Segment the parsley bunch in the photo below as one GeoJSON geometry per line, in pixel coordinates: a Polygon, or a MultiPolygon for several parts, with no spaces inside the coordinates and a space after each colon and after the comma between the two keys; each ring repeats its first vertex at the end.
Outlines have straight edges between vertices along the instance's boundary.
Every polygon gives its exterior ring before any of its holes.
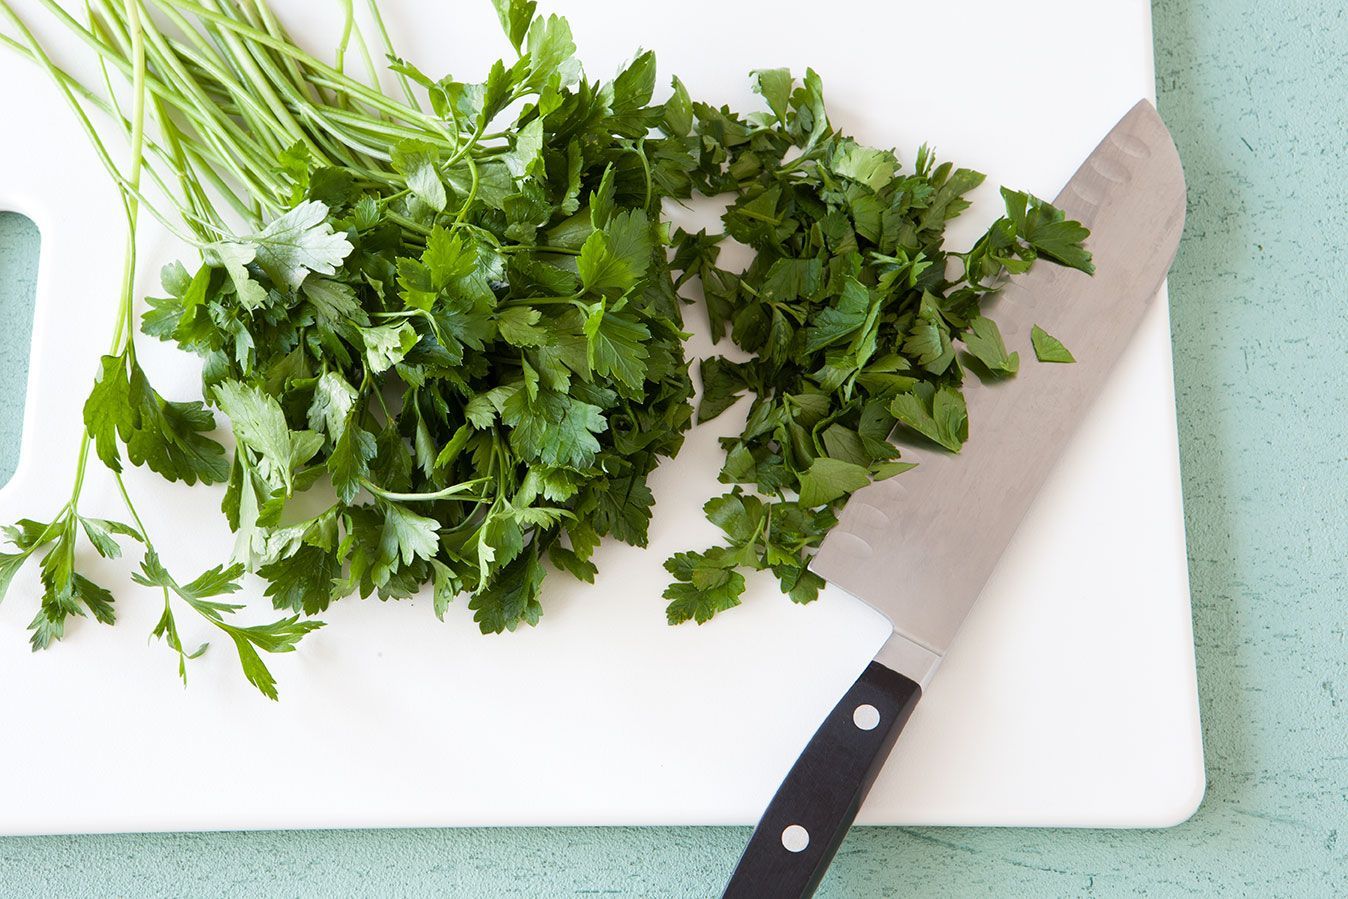
{"type": "Polygon", "coordinates": [[[19,37],[2,39],[42,65],[60,86],[122,191],[131,235],[115,337],[84,408],[85,433],[72,498],[51,522],[24,521],[7,531],[21,551],[0,558],[0,588],[40,549],[44,592],[33,628],[35,649],[59,638],[71,614],[113,622],[113,597],[78,573],[78,534],[105,556],[118,555],[117,537],[146,543],[138,582],[162,589],[166,610],[155,633],[175,649],[184,678],[187,658],[174,619],[175,604],[188,607],[233,638],[249,680],[274,699],[275,685],[258,652],[287,651],[319,623],[307,618],[350,593],[396,600],[432,583],[437,615],[462,591],[484,633],[538,622],[545,561],[585,581],[595,576],[591,553],[604,535],[644,546],[653,499],[645,479],[661,458],[677,452],[692,416],[681,320],[659,208],[671,185],[663,141],[651,134],[663,111],[652,104],[655,57],[642,52],[608,83],[585,78],[565,19],[537,16],[533,0],[493,0],[515,58],[494,64],[479,83],[433,78],[393,57],[405,100],[382,94],[350,4],[336,63],[327,65],[296,47],[264,4],[146,0],[93,2],[87,24],[43,0],[65,27],[95,51],[105,71],[128,75],[135,108],[124,111],[110,85],[96,91],[54,64],[22,21],[0,0],[19,37]],[[126,460],[185,483],[227,481],[223,510],[237,535],[233,562],[183,584],[164,569],[121,481],[126,460]],[[142,207],[200,250],[200,261],[163,269],[164,297],[150,299],[141,330],[202,357],[206,403],[224,412],[233,447],[215,442],[210,408],[162,398],[137,362],[131,290],[136,219],[142,207]],[[135,525],[81,517],[77,506],[91,447],[116,478],[135,525]],[[261,575],[281,620],[243,628],[229,622],[237,607],[214,598],[236,590],[244,570],[261,575]],[[85,109],[100,109],[124,128],[133,150],[130,170],[115,167],[85,109]],[[346,75],[342,61],[351,45],[368,64],[368,82],[346,75]],[[154,199],[141,192],[142,173],[158,187],[154,199]]]}
{"type": "MultiPolygon", "coordinates": [[[[962,385],[969,375],[989,380],[1014,376],[1020,354],[1008,351],[994,321],[981,313],[981,304],[1007,276],[1025,273],[1038,260],[1091,272],[1086,229],[1040,199],[1003,188],[1006,211],[969,250],[956,253],[945,246],[946,225],[970,205],[965,196],[984,181],[983,174],[936,161],[926,146],[917,152],[912,171],[904,172],[893,152],[866,147],[829,126],[820,78],[811,70],[799,83],[784,69],[755,72],[755,86],[769,110],[747,116],[694,103],[695,127],[687,145],[698,161],[690,176],[706,194],[732,194],[721,235],[678,233],[675,239],[679,283],[696,277],[702,285],[714,341],[728,335],[749,361],[713,357],[701,361],[700,422],[718,417],[746,393],[754,398],[742,434],[722,441],[727,455],[719,479],[735,488],[705,505],[706,514],[726,535],[726,544],[703,551],[678,553],[665,563],[674,580],[665,593],[669,622],[704,621],[739,603],[746,569],[771,571],[795,603],[815,600],[823,581],[807,569],[810,556],[836,521],[835,512],[854,490],[911,468],[888,438],[896,426],[956,453],[969,435],[962,385]],[[716,266],[721,244],[727,237],[750,246],[755,255],[748,269],[738,274],[716,266]]],[[[1033,345],[1041,361],[1073,361],[1062,345],[1036,327],[1033,345]]]]}
{"type": "MultiPolygon", "coordinates": [[[[668,621],[705,620],[739,602],[746,569],[770,569],[795,602],[814,600],[821,582],[806,566],[848,493],[909,467],[886,438],[899,425],[956,452],[967,436],[964,377],[1011,377],[1020,365],[980,306],[1005,275],[1026,272],[1038,258],[1090,271],[1084,229],[1035,197],[1004,190],[1007,213],[966,253],[944,248],[944,231],[983,176],[936,162],[924,147],[906,174],[891,152],[864,147],[830,127],[817,74],[798,83],[783,69],[755,73],[769,111],[746,116],[694,102],[677,78],[668,101],[654,106],[655,57],[643,52],[607,83],[585,78],[565,19],[538,16],[534,0],[492,0],[514,54],[474,82],[432,78],[393,54],[375,2],[368,7],[379,42],[367,41],[347,0],[343,34],[331,65],[298,48],[261,0],[89,0],[87,22],[39,1],[98,58],[104,83],[91,87],[57,65],[5,0],[0,5],[17,34],[0,40],[35,61],[54,79],[122,193],[128,244],[112,342],[83,409],[85,426],[70,498],[48,521],[24,520],[5,530],[18,552],[0,554],[0,595],[29,558],[40,557],[43,592],[31,629],[35,650],[60,639],[71,614],[114,622],[114,597],[80,572],[79,543],[114,558],[128,539],[145,548],[136,582],[162,591],[165,609],[154,631],[187,663],[174,612],[187,608],[232,639],[247,678],[270,698],[278,694],[261,654],[293,650],[333,601],[354,594],[397,600],[432,584],[436,615],[463,592],[483,632],[537,623],[546,564],[590,582],[593,551],[604,536],[644,546],[653,503],[646,476],[679,448],[692,416],[678,287],[700,280],[714,339],[729,335],[750,361],[703,360],[701,419],[715,418],[747,392],[754,398],[743,434],[727,441],[722,480],[735,488],[705,507],[728,543],[669,559],[668,621]],[[237,536],[232,560],[185,582],[165,569],[122,478],[126,462],[187,484],[226,482],[223,511],[237,536]],[[162,270],[163,291],[138,323],[133,312],[137,222],[143,210],[198,251],[199,259],[162,270]],[[136,359],[138,330],[201,357],[204,403],[166,400],[136,359]],[[731,194],[723,235],[667,233],[662,202],[731,194]],[[79,499],[92,455],[113,473],[131,522],[81,515],[79,499]],[[246,571],[261,575],[280,619],[251,627],[234,624],[232,594],[246,571]],[[101,111],[129,140],[130,164],[116,166],[88,112],[101,111]],[[750,245],[756,259],[742,274],[716,266],[725,237],[750,245]],[[404,96],[395,100],[379,88],[371,47],[388,55],[404,96]],[[223,413],[232,441],[216,442],[214,408],[223,413]],[[112,87],[115,74],[129,82],[129,110],[112,87]],[[346,73],[348,52],[364,61],[364,79],[346,73]]],[[[1032,342],[1040,361],[1072,362],[1067,348],[1036,327],[1032,342]]]]}

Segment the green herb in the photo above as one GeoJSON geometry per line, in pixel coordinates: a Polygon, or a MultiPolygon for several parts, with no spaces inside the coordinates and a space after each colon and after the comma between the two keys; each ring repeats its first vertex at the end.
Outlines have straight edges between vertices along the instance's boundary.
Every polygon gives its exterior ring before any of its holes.
{"type": "Polygon", "coordinates": [[[1053,363],[1075,363],[1075,359],[1069,350],[1057,339],[1049,334],[1036,324],[1031,329],[1031,338],[1036,357],[1040,362],[1053,363]]]}
{"type": "Polygon", "coordinates": [[[129,75],[136,110],[127,119],[110,93],[93,90],[51,62],[25,25],[0,1],[20,37],[5,40],[45,67],[68,97],[125,196],[131,233],[141,205],[200,249],[200,263],[165,267],[162,296],[150,299],[141,330],[202,357],[205,400],[224,414],[235,445],[229,452],[209,437],[215,418],[203,404],[168,402],[154,390],[137,362],[132,314],[133,238],[114,343],[85,406],[86,433],[72,499],[52,523],[22,522],[7,531],[21,552],[0,557],[0,587],[34,551],[45,547],[41,611],[33,626],[35,648],[59,638],[70,613],[112,621],[112,596],[76,572],[77,522],[100,554],[116,555],[116,537],[146,539],[124,490],[136,526],[83,519],[76,511],[90,444],[119,481],[124,459],[185,483],[227,481],[223,512],[237,535],[233,561],[185,584],[168,573],[148,541],[137,582],[163,591],[166,612],[154,632],[176,652],[184,678],[188,659],[171,609],[186,606],[231,638],[248,680],[273,699],[277,689],[259,654],[290,651],[318,622],[300,620],[351,594],[397,600],[432,584],[437,616],[462,592],[484,633],[538,622],[546,562],[584,581],[594,579],[593,551],[604,536],[644,546],[654,501],[645,479],[661,458],[677,452],[692,416],[680,314],[659,210],[666,195],[688,195],[688,183],[669,180],[684,149],[648,134],[663,112],[654,105],[655,57],[643,52],[607,83],[583,77],[566,20],[536,15],[534,2],[493,0],[516,59],[498,62],[476,83],[434,78],[393,57],[407,100],[395,100],[341,70],[348,41],[369,57],[350,11],[335,66],[299,51],[264,5],[198,4],[181,0],[93,2],[88,26],[43,2],[110,70],[129,75]],[[260,574],[282,619],[263,627],[235,627],[229,618],[239,607],[214,598],[235,591],[245,570],[260,574]],[[115,168],[84,108],[101,109],[125,127],[133,149],[130,175],[115,168]],[[142,170],[176,206],[172,213],[141,198],[142,170]]]}
{"type": "MultiPolygon", "coordinates": [[[[644,546],[654,501],[646,476],[679,448],[692,416],[678,287],[700,280],[714,338],[729,335],[750,361],[703,360],[701,419],[715,418],[747,393],[754,397],[743,434],[727,441],[721,480],[735,487],[705,506],[726,545],[670,558],[669,621],[706,620],[741,601],[745,569],[771,570],[794,602],[814,600],[822,582],[805,567],[850,492],[910,468],[887,438],[898,425],[954,452],[969,438],[964,377],[1011,378],[1020,364],[980,305],[1005,275],[1026,272],[1038,258],[1090,271],[1084,228],[1034,196],[1003,190],[1006,212],[967,253],[944,249],[944,231],[984,176],[937,162],[924,147],[907,173],[892,152],[863,147],[830,127],[817,74],[797,83],[785,69],[754,73],[768,111],[744,117],[694,102],[677,78],[667,102],[654,106],[655,57],[641,52],[607,83],[583,76],[567,21],[537,15],[534,0],[492,0],[515,59],[496,62],[477,83],[432,78],[391,52],[375,3],[369,5],[405,100],[384,95],[350,2],[334,64],[299,50],[263,2],[240,5],[172,0],[89,0],[87,24],[49,0],[40,4],[97,56],[104,84],[96,89],[55,64],[5,0],[0,5],[18,35],[0,39],[46,69],[66,98],[122,194],[128,226],[126,264],[112,342],[87,400],[72,496],[47,523],[25,519],[4,531],[19,551],[0,554],[0,596],[29,557],[40,554],[43,591],[32,627],[34,649],[61,638],[71,614],[112,623],[114,597],[79,572],[81,541],[110,559],[127,539],[145,545],[137,583],[162,591],[165,609],[153,633],[171,646],[185,680],[188,658],[174,614],[188,608],[232,641],[247,679],[272,699],[277,686],[261,654],[287,652],[321,623],[308,618],[351,594],[397,600],[430,585],[437,616],[462,592],[484,633],[538,623],[547,565],[589,582],[596,574],[592,553],[605,536],[644,546]],[[223,511],[237,536],[232,559],[185,583],[165,569],[121,479],[126,460],[187,484],[226,482],[223,511]],[[167,265],[139,330],[201,357],[204,403],[166,400],[137,361],[132,291],[137,220],[142,209],[199,251],[199,263],[167,265]],[[667,233],[662,201],[730,193],[724,235],[667,233]],[[115,478],[133,524],[82,517],[78,507],[91,450],[115,478]],[[282,616],[268,625],[234,625],[238,605],[222,601],[252,571],[282,616]],[[103,112],[129,139],[131,164],[115,166],[89,111],[103,112]],[[756,260],[740,274],[716,266],[724,237],[750,245],[756,260]],[[233,437],[231,450],[210,438],[220,410],[233,437]],[[353,47],[369,70],[363,80],[344,71],[353,47]],[[132,110],[122,109],[113,73],[129,80],[132,110]]],[[[1036,356],[1071,355],[1039,331],[1036,356]]]]}
{"type": "MultiPolygon", "coordinates": [[[[736,487],[706,505],[707,517],[725,533],[726,545],[675,555],[665,565],[675,580],[665,593],[669,622],[703,621],[739,603],[745,582],[740,569],[769,570],[794,602],[814,600],[823,581],[806,568],[813,551],[836,522],[834,512],[854,490],[911,468],[887,438],[897,426],[955,453],[970,436],[962,385],[970,375],[991,380],[1012,377],[1019,368],[1019,352],[1009,352],[995,322],[981,313],[982,304],[1008,276],[1026,272],[1038,259],[1091,272],[1090,256],[1082,244],[1088,232],[1047,203],[1021,192],[1002,190],[1006,211],[967,252],[954,252],[945,246],[946,225],[969,206],[966,195],[983,182],[983,174],[938,162],[924,146],[907,172],[891,151],[865,147],[830,127],[819,77],[811,70],[799,83],[781,69],[755,72],[755,87],[770,111],[746,116],[693,103],[677,128],[665,127],[671,138],[687,135],[688,179],[706,194],[731,193],[721,235],[677,233],[674,240],[680,280],[700,279],[714,339],[728,335],[750,360],[703,359],[699,421],[715,418],[747,394],[752,400],[742,434],[722,441],[726,454],[719,480],[736,487]],[[748,245],[756,254],[746,271],[737,273],[717,267],[720,245],[727,237],[748,245]]],[[[1044,360],[1039,336],[1034,350],[1044,360]]]]}

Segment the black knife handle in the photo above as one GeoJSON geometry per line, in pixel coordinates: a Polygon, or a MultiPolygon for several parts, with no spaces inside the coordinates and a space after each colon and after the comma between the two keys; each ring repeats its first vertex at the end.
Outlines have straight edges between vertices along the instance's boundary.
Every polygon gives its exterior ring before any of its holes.
{"type": "Polygon", "coordinates": [[[757,826],[723,894],[726,899],[786,899],[812,896],[852,823],[863,800],[920,697],[919,684],[873,660],[824,721],[785,778],[757,826]]]}

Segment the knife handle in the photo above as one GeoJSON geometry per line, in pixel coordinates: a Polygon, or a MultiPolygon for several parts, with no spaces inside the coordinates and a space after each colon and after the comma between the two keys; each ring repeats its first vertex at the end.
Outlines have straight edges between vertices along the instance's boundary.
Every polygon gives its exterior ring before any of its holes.
{"type": "Polygon", "coordinates": [[[820,726],[780,786],[753,833],[723,895],[727,899],[810,897],[814,892],[851,825],[862,802],[922,693],[919,684],[873,660],[820,726]]]}

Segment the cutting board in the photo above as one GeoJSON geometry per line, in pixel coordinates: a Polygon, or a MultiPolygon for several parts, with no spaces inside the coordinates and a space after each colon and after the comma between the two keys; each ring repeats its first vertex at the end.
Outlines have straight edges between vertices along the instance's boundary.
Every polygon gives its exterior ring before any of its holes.
{"type": "MultiPolygon", "coordinates": [[[[0,833],[438,825],[746,824],[755,820],[808,736],[887,636],[887,623],[851,597],[829,589],[810,607],[792,606],[768,579],[753,581],[742,606],[704,626],[665,626],[661,561],[675,550],[707,546],[716,538],[699,507],[719,490],[717,436],[737,430],[743,407],[692,433],[682,454],[652,477],[657,503],[650,550],[604,546],[594,587],[550,578],[540,626],[507,636],[480,636],[462,600],[438,623],[425,596],[408,602],[342,601],[298,653],[270,660],[283,695],[271,704],[243,682],[230,646],[215,644],[179,684],[169,650],[148,640],[161,600],[129,581],[126,564],[91,561],[98,580],[116,589],[120,621],[113,629],[80,619],[53,650],[30,654],[25,630],[38,596],[33,570],[16,579],[0,612],[0,833]]],[[[1173,825],[1194,811],[1204,787],[1187,585],[1167,307],[1162,296],[1027,519],[859,815],[861,824],[1149,826],[1173,825]]],[[[903,4],[842,0],[822,6],[715,0],[619,5],[592,0],[557,0],[543,6],[569,16],[590,74],[607,78],[640,46],[657,50],[663,88],[677,71],[695,96],[755,109],[746,74],[753,67],[812,65],[822,74],[835,124],[910,161],[921,141],[990,177],[952,239],[966,243],[996,215],[998,182],[1052,197],[1106,130],[1154,84],[1147,0],[903,4]]],[[[0,120],[13,124],[0,147],[0,207],[30,215],[43,236],[19,471],[0,493],[0,519],[52,515],[67,494],[79,432],[79,407],[111,331],[123,237],[117,197],[55,90],[27,63],[0,52],[0,120]]],[[[385,0],[385,14],[402,53],[429,71],[474,79],[505,47],[488,4],[385,0]]],[[[215,489],[169,485],[137,469],[127,479],[170,569],[184,573],[214,565],[230,542],[215,489]]],[[[161,391],[176,399],[199,396],[195,361],[146,337],[140,353],[161,391]]],[[[294,1],[277,4],[295,34],[321,53],[335,44],[338,7],[294,1]]],[[[159,265],[187,251],[146,218],[138,290],[155,293],[159,265]]],[[[86,513],[122,515],[111,481],[95,464],[84,497],[86,513]]],[[[78,46],[47,26],[58,59],[93,75],[78,46]]],[[[709,352],[702,313],[690,306],[693,356],[709,352]]],[[[252,621],[269,615],[256,580],[244,592],[252,621]]],[[[715,222],[712,210],[676,210],[681,223],[715,222]]],[[[211,636],[181,614],[185,644],[211,636]]]]}

